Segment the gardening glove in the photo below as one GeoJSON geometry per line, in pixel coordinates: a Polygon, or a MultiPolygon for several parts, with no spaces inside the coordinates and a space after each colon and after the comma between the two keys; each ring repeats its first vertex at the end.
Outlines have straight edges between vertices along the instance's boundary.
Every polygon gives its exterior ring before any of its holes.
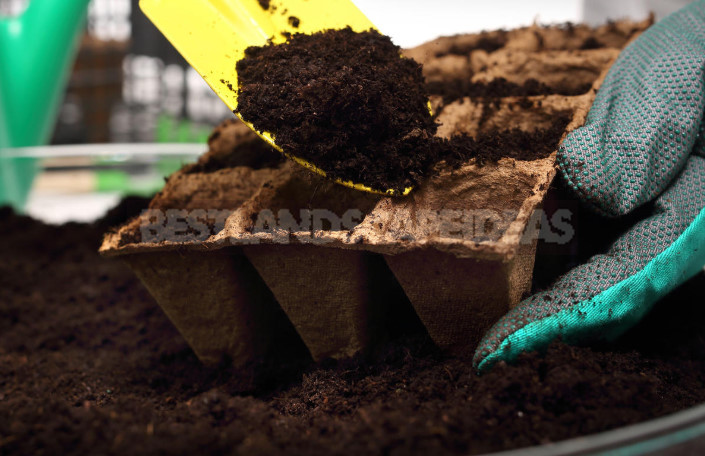
{"type": "Polygon", "coordinates": [[[605,216],[623,216],[646,204],[649,215],[630,228],[603,254],[597,255],[560,278],[552,287],[525,300],[507,314],[487,332],[475,353],[474,364],[482,372],[500,360],[511,361],[522,352],[540,350],[558,337],[569,344],[614,339],[639,321],[659,299],[697,273],[705,263],[705,139],[703,135],[703,112],[705,105],[705,0],[698,0],[652,26],[624,50],[611,69],[597,95],[584,126],[568,134],[558,152],[559,174],[584,203],[605,216]]]}

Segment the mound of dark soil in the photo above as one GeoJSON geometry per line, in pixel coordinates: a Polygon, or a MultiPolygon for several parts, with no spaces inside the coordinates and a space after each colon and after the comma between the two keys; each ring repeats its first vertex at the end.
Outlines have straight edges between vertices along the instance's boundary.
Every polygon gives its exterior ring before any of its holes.
{"type": "Polygon", "coordinates": [[[205,369],[140,283],[120,261],[100,257],[96,252],[105,226],[119,223],[143,207],[133,199],[98,224],[49,226],[0,208],[0,380],[0,454],[32,454],[350,454],[469,454],[538,444],[601,431],[666,414],[705,401],[705,336],[704,277],[702,273],[661,302],[647,319],[613,346],[589,349],[554,343],[545,354],[523,355],[515,365],[500,364],[481,378],[473,372],[470,361],[440,354],[424,338],[393,342],[369,357],[327,363],[280,375],[254,390],[227,367],[205,369]]]}
{"type": "Polygon", "coordinates": [[[349,28],[341,30],[331,30],[310,35],[296,33],[284,44],[247,48],[245,58],[236,63],[239,83],[237,112],[259,130],[274,133],[277,144],[288,153],[305,159],[327,172],[330,176],[367,184],[378,189],[401,189],[414,183],[416,177],[425,167],[427,147],[422,147],[422,143],[435,133],[436,128],[427,106],[428,98],[420,65],[413,60],[400,57],[401,49],[393,44],[390,39],[373,30],[357,34],[349,28]]]}

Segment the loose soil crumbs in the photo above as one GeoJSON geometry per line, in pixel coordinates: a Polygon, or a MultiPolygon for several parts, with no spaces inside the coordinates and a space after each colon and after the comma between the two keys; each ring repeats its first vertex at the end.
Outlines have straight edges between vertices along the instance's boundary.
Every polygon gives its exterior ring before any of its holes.
{"type": "Polygon", "coordinates": [[[468,78],[456,79],[448,81],[432,81],[427,83],[427,89],[431,94],[442,96],[444,103],[448,104],[456,100],[466,97],[496,98],[512,96],[519,97],[526,97],[540,95],[557,94],[571,96],[581,95],[589,91],[593,83],[587,83],[579,87],[572,88],[558,87],[551,87],[534,79],[529,79],[522,84],[511,83],[504,78],[499,77],[489,82],[473,82],[468,78]]]}
{"type": "Polygon", "coordinates": [[[470,361],[440,354],[424,339],[396,341],[369,357],[326,363],[281,376],[256,390],[248,389],[230,368],[205,369],[131,271],[119,260],[101,258],[96,252],[107,226],[120,223],[148,203],[133,200],[96,225],[49,226],[0,208],[0,379],[0,451],[3,455],[36,454],[237,454],[258,455],[299,454],[322,455],[389,454],[449,455],[478,453],[544,443],[597,432],[663,415],[705,401],[705,337],[703,296],[705,277],[702,273],[661,302],[647,319],[611,347],[583,348],[554,343],[545,355],[524,354],[514,366],[501,364],[482,377],[475,376],[470,361]]]}
{"type": "MultiPolygon", "coordinates": [[[[231,149],[220,151],[210,146],[209,151],[200,157],[197,163],[186,165],[182,170],[185,174],[200,173],[211,173],[223,169],[241,166],[245,166],[257,169],[276,166],[284,160],[282,155],[265,142],[256,137],[242,141],[238,143],[231,149]]],[[[208,140],[209,145],[216,139],[219,132],[217,128],[211,135],[208,140]]],[[[239,121],[235,119],[233,121],[239,121]]]]}

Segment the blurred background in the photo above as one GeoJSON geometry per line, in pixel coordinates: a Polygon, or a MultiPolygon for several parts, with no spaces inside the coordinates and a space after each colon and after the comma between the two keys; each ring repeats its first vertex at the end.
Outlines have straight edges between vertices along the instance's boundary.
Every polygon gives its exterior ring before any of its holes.
{"type": "MultiPolygon", "coordinates": [[[[125,193],[150,194],[158,190],[164,176],[204,151],[207,138],[214,126],[233,115],[202,79],[181,57],[139,10],[137,0],[90,0],[87,18],[77,54],[49,141],[53,145],[81,144],[138,143],[188,144],[177,153],[160,155],[140,164],[133,151],[116,157],[114,151],[103,153],[99,159],[66,161],[66,157],[48,157],[42,161],[43,173],[39,173],[24,209],[32,215],[57,223],[71,219],[91,220],[125,193]],[[57,192],[74,194],[73,203],[53,199],[57,192]],[[93,192],[93,197],[84,201],[78,195],[93,192]],[[73,212],[66,207],[72,204],[77,207],[73,212]],[[46,174],[53,169],[62,173],[46,174]]],[[[353,0],[385,34],[401,47],[411,47],[441,35],[523,26],[533,23],[584,22],[596,23],[627,17],[642,19],[652,10],[660,16],[686,2],[649,0],[559,0],[523,1],[496,0],[492,2],[463,0],[424,1],[410,0],[353,0]]],[[[0,0],[0,19],[20,16],[31,0],[0,0]]]]}

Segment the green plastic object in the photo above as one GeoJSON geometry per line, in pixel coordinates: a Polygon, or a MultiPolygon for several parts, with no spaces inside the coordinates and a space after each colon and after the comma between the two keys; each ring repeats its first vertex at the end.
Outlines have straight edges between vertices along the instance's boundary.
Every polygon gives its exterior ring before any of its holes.
{"type": "Polygon", "coordinates": [[[45,144],[49,139],[83,27],[89,0],[31,0],[25,12],[16,17],[0,18],[0,205],[9,204],[22,211],[32,184],[36,168],[36,160],[29,158],[7,158],[2,150],[9,147],[21,147],[45,144]]]}

